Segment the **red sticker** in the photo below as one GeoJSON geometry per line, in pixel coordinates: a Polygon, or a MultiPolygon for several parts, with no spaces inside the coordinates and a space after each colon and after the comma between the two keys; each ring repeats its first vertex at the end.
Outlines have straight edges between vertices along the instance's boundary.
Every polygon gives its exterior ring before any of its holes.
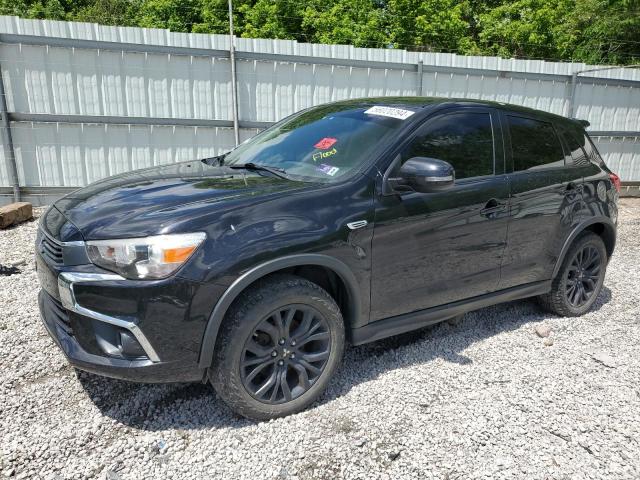
{"type": "Polygon", "coordinates": [[[315,144],[314,147],[320,149],[325,150],[331,147],[337,142],[336,138],[329,137],[325,137],[315,144]]]}

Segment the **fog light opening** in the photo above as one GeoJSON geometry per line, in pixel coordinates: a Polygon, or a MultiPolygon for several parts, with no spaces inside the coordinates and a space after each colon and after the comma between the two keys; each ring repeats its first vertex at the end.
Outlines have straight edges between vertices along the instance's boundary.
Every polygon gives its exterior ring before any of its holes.
{"type": "Polygon", "coordinates": [[[126,357],[146,357],[145,351],[140,344],[133,334],[129,331],[120,328],[119,337],[119,341],[118,348],[122,355],[126,357]]]}
{"type": "Polygon", "coordinates": [[[104,353],[112,357],[127,359],[148,359],[147,354],[132,332],[124,328],[116,326],[100,321],[93,320],[93,327],[97,344],[104,353]]]}

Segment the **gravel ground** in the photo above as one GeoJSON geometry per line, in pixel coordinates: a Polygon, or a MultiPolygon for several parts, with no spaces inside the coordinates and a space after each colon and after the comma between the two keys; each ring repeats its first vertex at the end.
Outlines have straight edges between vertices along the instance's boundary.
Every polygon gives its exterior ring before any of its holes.
{"type": "Polygon", "coordinates": [[[626,200],[621,203],[618,247],[610,265],[603,292],[593,311],[580,319],[563,319],[541,313],[533,301],[514,302],[470,313],[457,325],[442,324],[423,331],[348,350],[342,367],[326,394],[307,412],[270,422],[256,423],[234,416],[206,385],[140,385],[74,372],[45,331],[38,316],[36,297],[38,286],[32,259],[36,221],[0,233],[0,265],[23,262],[19,274],[0,277],[0,474],[12,478],[87,478],[116,479],[221,477],[256,479],[413,478],[417,479],[522,478],[535,479],[640,478],[640,201],[626,200]],[[536,330],[552,329],[549,338],[540,338],[536,330]]]}

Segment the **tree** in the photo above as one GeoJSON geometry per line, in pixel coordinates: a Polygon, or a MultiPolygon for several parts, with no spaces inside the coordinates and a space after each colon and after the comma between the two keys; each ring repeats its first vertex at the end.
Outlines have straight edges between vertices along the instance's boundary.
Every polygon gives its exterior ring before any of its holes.
{"type": "Polygon", "coordinates": [[[571,11],[572,0],[561,0],[554,2],[547,0],[517,0],[513,2],[508,2],[480,15],[480,32],[479,37],[482,50],[488,53],[511,57],[560,58],[560,51],[567,50],[564,20],[571,11]]]}
{"type": "Polygon", "coordinates": [[[464,17],[469,9],[469,3],[465,1],[461,2],[454,0],[390,0],[388,4],[390,19],[390,39],[397,47],[413,50],[459,52],[472,49],[474,44],[469,23],[464,17]]]}
{"type": "Polygon", "coordinates": [[[26,18],[42,19],[63,20],[66,18],[65,9],[59,0],[39,0],[35,1],[21,0],[14,1],[12,0],[0,0],[0,15],[14,15],[26,18]]]}
{"type": "Polygon", "coordinates": [[[640,8],[640,2],[631,0],[612,2],[604,0],[578,0],[575,10],[575,14],[567,19],[567,28],[571,33],[573,42],[570,53],[572,57],[588,63],[623,64],[640,64],[640,12],[636,9],[640,8]]]}
{"type": "Polygon", "coordinates": [[[243,23],[241,35],[248,38],[265,38],[288,39],[296,39],[302,41],[306,41],[302,31],[302,11],[299,4],[290,0],[257,0],[254,4],[247,2],[241,5],[238,9],[243,16],[243,23]]]}
{"type": "Polygon", "coordinates": [[[301,28],[306,34],[306,42],[350,44],[361,47],[383,48],[389,46],[388,33],[386,27],[386,13],[382,7],[371,0],[340,0],[331,2],[319,2],[309,5],[304,9],[301,28]]]}
{"type": "MultiPolygon", "coordinates": [[[[541,58],[615,64],[640,64],[640,0],[296,0],[233,0],[235,34],[242,37],[294,39],[303,42],[338,43],[366,47],[396,47],[411,50],[493,55],[524,58],[541,58]]],[[[21,16],[27,18],[63,19],[117,25],[164,28],[179,32],[228,33],[228,0],[0,0],[0,14],[21,16]]]]}
{"type": "Polygon", "coordinates": [[[135,22],[139,27],[156,28],[163,28],[179,32],[188,32],[192,31],[192,27],[202,22],[201,7],[199,0],[144,0],[140,6],[139,10],[136,16],[135,22]]]}
{"type": "Polygon", "coordinates": [[[85,5],[80,5],[74,12],[70,13],[70,17],[75,21],[100,23],[108,25],[135,26],[137,25],[136,15],[140,8],[141,1],[123,0],[103,0],[92,2],[85,5]]]}

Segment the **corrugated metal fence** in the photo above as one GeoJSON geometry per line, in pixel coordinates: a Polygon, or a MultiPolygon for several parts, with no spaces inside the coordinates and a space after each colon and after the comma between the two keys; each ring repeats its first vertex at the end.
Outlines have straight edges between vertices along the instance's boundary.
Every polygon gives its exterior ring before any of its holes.
{"type": "MultiPolygon", "coordinates": [[[[12,200],[11,154],[15,157],[20,188],[33,202],[44,203],[63,192],[113,174],[147,166],[169,163],[222,153],[234,146],[229,36],[173,33],[165,30],[102,26],[95,24],[31,20],[0,16],[0,63],[4,92],[0,91],[3,129],[0,169],[0,204],[12,200]]],[[[640,181],[640,71],[617,69],[574,74],[597,67],[583,64],[477,57],[387,49],[366,49],[340,45],[302,44],[294,41],[235,39],[240,141],[275,121],[302,108],[339,99],[374,96],[415,95],[484,99],[522,105],[589,120],[595,139],[608,164],[627,182],[640,181]]]]}

